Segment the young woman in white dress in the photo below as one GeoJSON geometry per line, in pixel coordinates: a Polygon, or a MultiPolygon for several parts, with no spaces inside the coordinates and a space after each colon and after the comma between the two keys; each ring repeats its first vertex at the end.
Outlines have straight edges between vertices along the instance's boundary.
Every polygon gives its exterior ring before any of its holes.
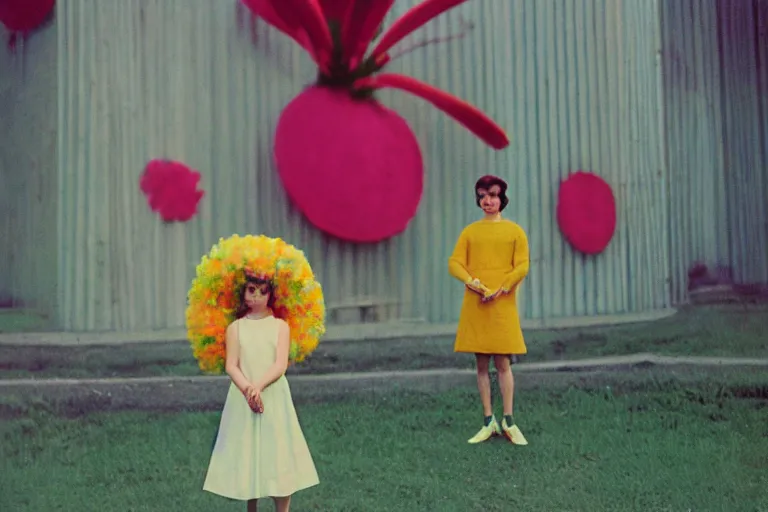
{"type": "Polygon", "coordinates": [[[290,345],[290,330],[286,321],[273,317],[272,308],[274,301],[273,288],[270,282],[249,273],[240,295],[240,307],[235,321],[226,330],[226,371],[232,381],[227,396],[203,489],[228,498],[246,501],[248,512],[256,512],[258,498],[271,497],[278,512],[289,512],[292,493],[319,484],[319,479],[295,411],[288,382],[284,374],[287,369],[290,345]]]}

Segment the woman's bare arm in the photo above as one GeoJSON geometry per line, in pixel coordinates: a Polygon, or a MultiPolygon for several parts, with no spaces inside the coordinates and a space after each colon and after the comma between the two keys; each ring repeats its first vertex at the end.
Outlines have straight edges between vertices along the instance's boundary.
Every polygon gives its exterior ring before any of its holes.
{"type": "Polygon", "coordinates": [[[279,326],[277,347],[275,360],[256,385],[257,390],[263,390],[283,376],[287,370],[290,345],[290,328],[285,321],[279,319],[279,326]]]}
{"type": "Polygon", "coordinates": [[[226,359],[225,368],[226,372],[232,381],[244,395],[248,388],[252,385],[245,376],[239,366],[240,348],[237,322],[233,322],[227,327],[226,334],[226,359]]]}

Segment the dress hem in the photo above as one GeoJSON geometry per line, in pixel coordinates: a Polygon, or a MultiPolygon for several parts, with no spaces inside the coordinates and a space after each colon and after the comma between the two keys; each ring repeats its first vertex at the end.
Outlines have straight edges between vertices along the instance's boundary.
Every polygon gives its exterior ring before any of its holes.
{"type": "Polygon", "coordinates": [[[291,493],[282,495],[275,495],[267,494],[249,497],[235,496],[204,487],[203,491],[211,493],[224,498],[240,501],[247,501],[268,498],[276,498],[293,496],[296,493],[310,488],[319,485],[319,480],[314,483],[301,485],[294,489],[291,493]]]}
{"type": "Polygon", "coordinates": [[[492,355],[515,356],[519,356],[526,355],[527,351],[522,352],[518,351],[512,352],[492,352],[488,351],[468,350],[458,350],[454,349],[454,353],[478,354],[487,355],[492,355]]]}

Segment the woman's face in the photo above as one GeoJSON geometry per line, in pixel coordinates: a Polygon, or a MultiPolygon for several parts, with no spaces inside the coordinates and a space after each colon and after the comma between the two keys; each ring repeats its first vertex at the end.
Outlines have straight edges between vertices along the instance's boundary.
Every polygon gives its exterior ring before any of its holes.
{"type": "Polygon", "coordinates": [[[253,311],[259,311],[266,308],[270,297],[270,287],[266,284],[258,284],[250,282],[246,282],[243,299],[246,305],[253,311]]]}
{"type": "Polygon", "coordinates": [[[477,194],[480,199],[480,205],[484,212],[489,215],[493,215],[499,213],[501,206],[501,200],[499,196],[501,193],[501,189],[499,185],[493,185],[488,189],[481,188],[477,189],[477,194]]]}

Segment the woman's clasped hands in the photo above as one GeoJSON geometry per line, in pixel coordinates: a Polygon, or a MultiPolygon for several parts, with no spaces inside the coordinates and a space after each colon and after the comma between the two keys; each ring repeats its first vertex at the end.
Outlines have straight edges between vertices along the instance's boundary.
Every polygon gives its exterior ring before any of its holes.
{"type": "Polygon", "coordinates": [[[254,413],[263,413],[264,409],[260,391],[258,390],[256,386],[250,386],[246,389],[244,394],[249,406],[254,413]]]}

